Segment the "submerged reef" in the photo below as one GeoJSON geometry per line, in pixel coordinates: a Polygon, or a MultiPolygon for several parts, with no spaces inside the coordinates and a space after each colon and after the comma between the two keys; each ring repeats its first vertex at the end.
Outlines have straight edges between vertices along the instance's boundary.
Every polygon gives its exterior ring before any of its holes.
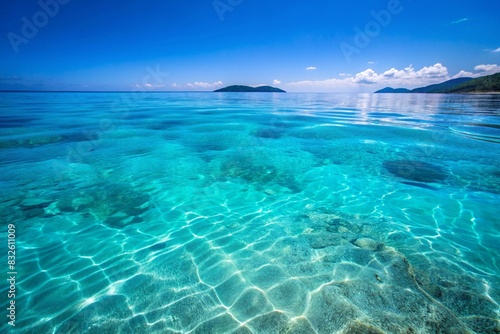
{"type": "Polygon", "coordinates": [[[120,228],[133,223],[138,223],[143,221],[141,214],[145,212],[149,209],[148,205],[149,196],[145,194],[138,192],[130,185],[113,183],[102,183],[86,190],[81,190],[77,192],[69,192],[58,201],[57,208],[62,212],[79,212],[83,214],[89,214],[110,227],[120,228]]]}
{"type": "Polygon", "coordinates": [[[249,183],[254,183],[259,187],[265,187],[274,184],[287,188],[293,192],[300,192],[301,188],[295,178],[291,171],[285,169],[281,169],[272,164],[267,163],[263,161],[255,159],[251,156],[247,156],[240,154],[236,154],[227,158],[220,166],[220,179],[237,178],[249,183]]]}
{"type": "Polygon", "coordinates": [[[412,181],[432,183],[435,182],[439,182],[445,180],[448,176],[444,168],[436,165],[421,161],[407,160],[394,160],[390,161],[384,161],[383,165],[386,170],[392,174],[399,177],[412,181]]]}

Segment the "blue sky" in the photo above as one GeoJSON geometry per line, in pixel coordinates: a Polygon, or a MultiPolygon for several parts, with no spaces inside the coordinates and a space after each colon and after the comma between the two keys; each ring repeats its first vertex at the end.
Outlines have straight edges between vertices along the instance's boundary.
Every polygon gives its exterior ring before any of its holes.
{"type": "Polygon", "coordinates": [[[353,2],[324,0],[307,1],[261,0],[165,0],[120,1],[70,0],[10,1],[0,0],[0,89],[85,90],[210,90],[230,84],[274,85],[289,91],[347,92],[370,92],[385,86],[410,88],[443,81],[458,76],[478,76],[500,72],[500,2],[489,0],[462,1],[394,0],[353,2]]]}

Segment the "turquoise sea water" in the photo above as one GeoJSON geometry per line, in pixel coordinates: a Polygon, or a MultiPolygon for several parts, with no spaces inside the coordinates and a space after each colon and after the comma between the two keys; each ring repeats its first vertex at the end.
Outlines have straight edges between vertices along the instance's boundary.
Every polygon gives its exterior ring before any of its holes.
{"type": "Polygon", "coordinates": [[[2,313],[1,331],[21,333],[467,333],[500,333],[500,96],[424,95],[243,94],[235,93],[0,93],[0,206],[3,270],[7,274],[7,223],[16,227],[16,330],[7,325],[7,280],[0,286],[2,313]]]}

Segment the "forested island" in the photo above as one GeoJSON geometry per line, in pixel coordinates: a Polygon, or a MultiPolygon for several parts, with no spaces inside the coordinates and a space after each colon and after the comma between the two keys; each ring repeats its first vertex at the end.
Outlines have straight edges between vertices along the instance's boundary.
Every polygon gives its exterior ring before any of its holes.
{"type": "Polygon", "coordinates": [[[500,73],[476,78],[460,78],[449,80],[445,82],[424,87],[412,89],[412,90],[404,88],[395,88],[387,87],[377,91],[374,93],[496,93],[500,92],[500,73]]]}
{"type": "Polygon", "coordinates": [[[216,92],[274,92],[285,93],[287,92],[283,90],[275,87],[269,86],[261,86],[255,87],[240,85],[232,85],[234,86],[230,86],[213,91],[216,92]]]}

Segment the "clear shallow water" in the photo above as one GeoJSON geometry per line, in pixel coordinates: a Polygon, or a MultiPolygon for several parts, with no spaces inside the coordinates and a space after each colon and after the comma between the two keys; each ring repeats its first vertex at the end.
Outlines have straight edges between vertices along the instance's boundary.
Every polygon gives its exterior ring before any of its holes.
{"type": "MultiPolygon", "coordinates": [[[[271,94],[160,93],[151,94],[103,93],[0,93],[0,163],[2,239],[7,240],[6,224],[15,224],[17,240],[17,308],[16,331],[22,333],[468,333],[498,333],[500,329],[500,159],[500,96],[271,94]]],[[[2,304],[8,287],[4,283],[1,288],[2,304]]],[[[3,320],[2,331],[9,328],[3,320]]]]}

